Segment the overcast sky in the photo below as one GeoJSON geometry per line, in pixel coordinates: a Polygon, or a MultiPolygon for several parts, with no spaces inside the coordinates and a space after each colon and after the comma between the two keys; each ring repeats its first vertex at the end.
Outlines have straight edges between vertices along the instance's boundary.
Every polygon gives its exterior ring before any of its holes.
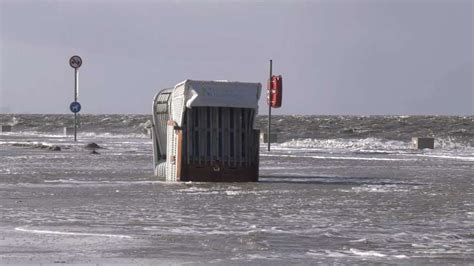
{"type": "MultiPolygon", "coordinates": [[[[69,57],[78,53],[83,59],[83,65],[80,69],[80,100],[83,113],[151,113],[151,101],[156,92],[186,79],[247,81],[265,83],[268,76],[268,59],[274,59],[274,73],[283,75],[284,91],[283,107],[273,110],[278,114],[350,114],[354,115],[385,114],[409,115],[413,114],[474,115],[473,68],[473,1],[439,0],[286,1],[211,1],[18,1],[0,0],[0,112],[27,113],[69,113],[69,104],[73,99],[73,70],[68,64],[69,57]]],[[[260,114],[267,113],[264,94],[260,103],[260,114]]]]}

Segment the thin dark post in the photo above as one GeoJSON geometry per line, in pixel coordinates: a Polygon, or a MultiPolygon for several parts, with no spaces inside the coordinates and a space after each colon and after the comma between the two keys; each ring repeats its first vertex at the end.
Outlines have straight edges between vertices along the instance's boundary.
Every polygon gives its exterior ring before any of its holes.
{"type": "Polygon", "coordinates": [[[268,123],[267,140],[268,146],[267,150],[270,151],[271,143],[270,132],[271,134],[271,97],[270,99],[271,93],[271,88],[272,70],[272,60],[270,60],[270,65],[269,80],[267,86],[269,87],[266,89],[270,90],[268,92],[268,107],[269,105],[268,114],[268,123]]]}
{"type": "MultiPolygon", "coordinates": [[[[79,69],[75,68],[75,80],[74,97],[74,102],[77,102],[77,96],[78,74],[78,70],[79,69]]],[[[74,112],[74,141],[77,141],[77,114],[78,113],[74,112]]]]}

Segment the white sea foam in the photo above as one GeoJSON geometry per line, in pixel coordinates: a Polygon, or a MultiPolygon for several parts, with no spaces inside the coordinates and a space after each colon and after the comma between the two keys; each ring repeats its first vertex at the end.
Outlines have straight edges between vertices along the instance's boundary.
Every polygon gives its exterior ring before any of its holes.
{"type": "Polygon", "coordinates": [[[27,147],[42,146],[49,147],[53,146],[53,144],[45,142],[33,141],[0,141],[0,145],[14,145],[27,147]]]}
{"type": "MultiPolygon", "coordinates": [[[[138,133],[132,133],[126,134],[114,133],[102,132],[104,133],[88,132],[78,132],[77,136],[80,138],[90,138],[94,139],[99,138],[108,138],[106,139],[115,138],[121,138],[125,139],[130,138],[146,139],[150,137],[146,134],[138,133]]],[[[11,136],[34,137],[59,138],[71,138],[66,136],[62,132],[54,133],[49,132],[29,131],[23,131],[19,132],[1,132],[0,135],[11,136]]]]}
{"type": "Polygon", "coordinates": [[[465,143],[461,143],[456,140],[456,138],[451,137],[448,137],[444,138],[435,138],[435,144],[434,142],[435,148],[435,149],[454,150],[472,149],[474,147],[470,147],[469,145],[465,143]]]}
{"type": "Polygon", "coordinates": [[[0,135],[11,136],[31,137],[38,137],[57,138],[63,138],[65,137],[64,134],[59,134],[49,133],[34,131],[24,131],[20,132],[6,132],[0,133],[0,135]]]}
{"type": "MultiPolygon", "coordinates": [[[[211,189],[205,188],[195,187],[191,187],[184,189],[177,190],[177,192],[189,194],[194,195],[202,195],[223,194],[228,196],[232,196],[245,195],[252,194],[257,195],[269,193],[276,193],[268,190],[251,191],[253,190],[243,190],[238,187],[229,186],[231,187],[221,188],[222,189],[216,188],[211,189]]],[[[279,193],[284,193],[288,191],[286,191],[279,191],[279,193]]]]}
{"type": "Polygon", "coordinates": [[[324,256],[336,258],[347,257],[348,255],[344,253],[335,251],[328,250],[324,250],[324,252],[316,250],[310,250],[305,254],[315,257],[319,257],[324,256]]]}
{"type": "Polygon", "coordinates": [[[354,187],[350,190],[341,190],[339,191],[348,192],[354,192],[358,193],[363,192],[377,192],[381,193],[392,192],[405,192],[409,191],[408,187],[406,186],[403,187],[398,185],[362,185],[364,186],[354,187]]]}
{"type": "Polygon", "coordinates": [[[219,191],[212,190],[204,188],[194,187],[189,187],[189,188],[177,190],[177,192],[178,192],[195,195],[204,195],[219,194],[219,191]]]}
{"type": "Polygon", "coordinates": [[[260,156],[265,157],[278,157],[299,158],[308,158],[317,159],[338,160],[353,160],[374,161],[415,161],[418,159],[404,158],[391,158],[369,157],[362,157],[340,156],[329,156],[309,155],[305,155],[285,154],[260,154],[260,156]]]}
{"type": "Polygon", "coordinates": [[[367,239],[365,238],[360,238],[362,239],[351,240],[348,242],[356,243],[363,242],[367,242],[367,239]]]}
{"type": "Polygon", "coordinates": [[[209,189],[196,187],[188,187],[190,188],[182,189],[181,189],[177,191],[184,192],[205,192],[209,191],[209,189]]]}
{"type": "Polygon", "coordinates": [[[351,248],[350,251],[354,254],[359,256],[370,257],[385,257],[388,255],[374,251],[363,251],[351,248]]]}
{"type": "Polygon", "coordinates": [[[87,132],[84,132],[80,133],[79,137],[94,138],[126,138],[124,139],[132,138],[145,139],[149,139],[149,136],[145,134],[137,133],[124,134],[112,133],[103,133],[87,132]]]}
{"type": "Polygon", "coordinates": [[[410,142],[397,141],[393,140],[383,140],[375,138],[367,138],[365,139],[294,139],[290,141],[280,144],[281,147],[302,148],[330,149],[367,150],[402,150],[410,148],[410,142]]]}
{"type": "Polygon", "coordinates": [[[445,159],[449,159],[465,161],[470,161],[474,162],[474,157],[468,156],[462,156],[450,155],[446,155],[438,154],[440,155],[434,154],[420,154],[416,156],[425,157],[438,158],[445,159]]]}
{"type": "MultiPolygon", "coordinates": [[[[344,139],[341,138],[337,139],[295,139],[279,144],[274,144],[274,150],[283,149],[281,150],[297,148],[316,151],[321,150],[343,150],[347,151],[374,152],[406,153],[412,153],[411,147],[411,143],[409,140],[405,141],[389,140],[375,138],[353,139],[344,139]]],[[[474,147],[471,147],[468,143],[460,142],[454,138],[449,137],[445,138],[435,138],[435,150],[454,151],[461,151],[474,152],[474,147]]]]}
{"type": "MultiPolygon", "coordinates": [[[[287,170],[288,168],[289,167],[279,166],[260,166],[259,169],[262,170],[287,170]]],[[[312,168],[308,166],[307,168],[312,168]]],[[[298,168],[301,169],[301,167],[298,168]]]]}
{"type": "Polygon", "coordinates": [[[58,231],[44,230],[42,230],[30,229],[18,227],[14,229],[17,231],[30,233],[41,234],[61,235],[82,236],[99,237],[120,238],[125,238],[129,239],[133,238],[131,236],[123,235],[108,234],[92,233],[69,232],[58,231]]]}
{"type": "Polygon", "coordinates": [[[87,185],[92,184],[96,185],[105,184],[116,184],[125,185],[142,184],[146,184],[165,183],[162,181],[150,181],[146,180],[140,181],[108,181],[110,180],[94,181],[79,180],[71,179],[56,179],[54,180],[45,180],[42,182],[47,183],[52,183],[73,184],[85,184],[87,185]]]}
{"type": "Polygon", "coordinates": [[[347,257],[347,255],[343,253],[339,252],[331,251],[327,250],[326,253],[328,257],[339,258],[343,257],[347,257]]]}

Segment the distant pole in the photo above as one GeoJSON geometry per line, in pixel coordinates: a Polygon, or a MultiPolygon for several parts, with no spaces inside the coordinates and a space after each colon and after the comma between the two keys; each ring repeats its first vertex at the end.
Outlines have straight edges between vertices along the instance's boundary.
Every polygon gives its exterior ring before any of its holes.
{"type": "Polygon", "coordinates": [[[75,56],[71,57],[69,61],[70,66],[75,69],[74,76],[74,100],[70,105],[70,109],[74,114],[74,141],[77,141],[77,113],[81,110],[81,106],[79,102],[77,100],[78,96],[79,84],[78,74],[79,75],[78,69],[82,64],[82,60],[79,56],[75,55],[75,56]]]}
{"type": "MultiPolygon", "coordinates": [[[[78,70],[79,69],[75,68],[75,81],[74,98],[74,102],[77,102],[78,90],[78,70]]],[[[74,141],[77,141],[77,114],[75,111],[74,116],[74,141]]]]}
{"type": "Polygon", "coordinates": [[[270,64],[269,79],[267,84],[268,88],[267,87],[268,91],[268,116],[267,141],[268,145],[267,150],[270,151],[271,147],[271,139],[270,137],[271,129],[271,89],[272,70],[272,59],[270,59],[270,64]]]}

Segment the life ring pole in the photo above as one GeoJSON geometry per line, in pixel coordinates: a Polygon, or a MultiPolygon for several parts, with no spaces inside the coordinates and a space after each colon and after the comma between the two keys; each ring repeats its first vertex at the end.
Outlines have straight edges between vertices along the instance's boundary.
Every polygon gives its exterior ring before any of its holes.
{"type": "Polygon", "coordinates": [[[270,59],[270,67],[268,83],[267,82],[268,90],[268,96],[266,97],[269,97],[267,101],[268,105],[268,116],[267,141],[268,145],[267,150],[270,151],[271,147],[271,140],[270,136],[271,132],[271,101],[271,97],[270,99],[271,92],[272,70],[272,59],[270,59]]]}

